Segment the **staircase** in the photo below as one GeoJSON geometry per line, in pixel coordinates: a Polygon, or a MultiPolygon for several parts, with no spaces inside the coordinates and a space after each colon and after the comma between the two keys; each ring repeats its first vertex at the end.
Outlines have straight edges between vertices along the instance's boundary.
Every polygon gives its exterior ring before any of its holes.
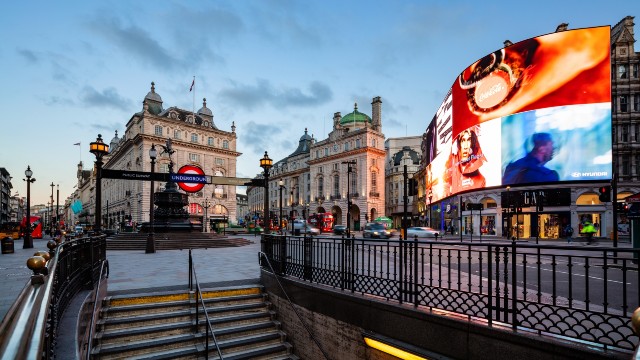
{"type": "MultiPolygon", "coordinates": [[[[195,232],[193,233],[158,233],[154,234],[155,246],[156,250],[171,250],[203,248],[209,248],[232,247],[243,246],[253,243],[249,240],[244,238],[231,238],[220,234],[195,232]]],[[[107,238],[107,250],[145,250],[148,233],[125,233],[123,232],[107,238]]]]}
{"type": "MultiPolygon", "coordinates": [[[[197,332],[195,328],[195,311],[193,293],[183,292],[156,293],[145,295],[108,296],[104,302],[93,343],[92,359],[203,359],[207,351],[210,359],[219,359],[218,353],[211,337],[209,341],[209,349],[205,350],[205,317],[200,307],[199,314],[200,320],[197,332]]],[[[272,310],[260,285],[203,290],[203,296],[214,333],[224,359],[300,359],[292,353],[292,345],[286,342],[286,334],[280,330],[280,323],[274,319],[276,315],[272,310]]]]}

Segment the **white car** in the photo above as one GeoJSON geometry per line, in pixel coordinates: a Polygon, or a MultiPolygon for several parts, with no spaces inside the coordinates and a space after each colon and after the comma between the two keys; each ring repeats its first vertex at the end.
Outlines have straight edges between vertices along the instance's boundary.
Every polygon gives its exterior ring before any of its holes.
{"type": "Polygon", "coordinates": [[[427,227],[409,227],[407,230],[407,239],[411,240],[417,237],[418,238],[436,238],[439,236],[439,232],[434,229],[427,227]]]}
{"type": "Polygon", "coordinates": [[[308,224],[306,224],[300,228],[300,233],[303,234],[308,233],[306,234],[316,235],[320,235],[321,233],[321,231],[319,229],[308,224]]]}

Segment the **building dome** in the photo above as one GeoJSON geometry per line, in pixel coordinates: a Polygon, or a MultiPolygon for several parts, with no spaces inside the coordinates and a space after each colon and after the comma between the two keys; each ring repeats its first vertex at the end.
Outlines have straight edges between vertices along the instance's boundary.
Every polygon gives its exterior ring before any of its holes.
{"type": "Polygon", "coordinates": [[[121,140],[118,136],[118,133],[116,129],[115,134],[116,135],[112,139],[109,146],[109,151],[110,153],[114,152],[117,148],[121,140]]]}
{"type": "Polygon", "coordinates": [[[203,98],[203,106],[199,109],[197,113],[200,115],[204,115],[212,117],[213,115],[212,111],[206,106],[206,98],[203,98]]]}
{"type": "Polygon", "coordinates": [[[149,93],[145,97],[143,103],[147,103],[149,112],[156,115],[162,112],[162,99],[159,94],[155,92],[155,85],[153,81],[151,84],[151,89],[149,93]]]}
{"type": "Polygon", "coordinates": [[[345,126],[361,125],[367,123],[371,124],[372,122],[371,118],[367,115],[358,111],[357,102],[354,105],[354,111],[342,117],[340,121],[340,125],[345,126]]]}

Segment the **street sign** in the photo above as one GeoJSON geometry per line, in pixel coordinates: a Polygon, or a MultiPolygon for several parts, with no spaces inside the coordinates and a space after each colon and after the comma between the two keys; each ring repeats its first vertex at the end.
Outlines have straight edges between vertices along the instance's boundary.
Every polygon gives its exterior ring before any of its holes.
{"type": "Polygon", "coordinates": [[[177,183],[180,188],[186,192],[192,193],[200,191],[204,186],[207,181],[206,177],[203,170],[199,167],[194,165],[184,165],[179,169],[177,174],[171,174],[171,180],[177,183]]]}
{"type": "Polygon", "coordinates": [[[208,183],[218,185],[228,185],[243,186],[247,186],[247,183],[251,182],[254,179],[248,178],[223,177],[219,176],[210,176],[209,180],[208,178],[208,183]]]}
{"type": "Polygon", "coordinates": [[[117,170],[109,169],[102,169],[101,176],[103,178],[120,179],[131,180],[152,181],[150,180],[159,181],[169,181],[168,173],[154,173],[134,171],[117,170]]]}

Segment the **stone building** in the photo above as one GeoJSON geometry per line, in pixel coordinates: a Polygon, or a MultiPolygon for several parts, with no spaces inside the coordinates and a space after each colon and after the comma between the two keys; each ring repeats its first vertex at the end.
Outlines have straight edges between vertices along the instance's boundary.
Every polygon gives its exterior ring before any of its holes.
{"type": "MultiPolygon", "coordinates": [[[[335,224],[347,225],[348,199],[351,203],[349,225],[351,230],[360,230],[365,221],[384,215],[385,211],[384,170],[385,165],[384,136],[382,132],[382,101],[380,97],[373,97],[371,116],[359,111],[356,103],[353,111],[343,117],[339,111],[333,115],[333,128],[326,139],[318,141],[305,130],[295,151],[283,159],[275,161],[270,173],[269,190],[269,203],[272,220],[278,217],[281,204],[285,218],[306,218],[312,214],[331,213],[335,224]],[[279,199],[280,191],[283,193],[282,205],[279,199]],[[281,191],[279,184],[281,179],[283,186],[281,191]]],[[[260,212],[263,208],[263,189],[251,186],[247,191],[250,209],[260,212]]]]}
{"type": "Polygon", "coordinates": [[[385,141],[386,160],[385,171],[385,187],[386,191],[385,200],[385,212],[386,216],[392,219],[394,228],[401,227],[404,214],[404,165],[407,166],[407,215],[411,225],[424,225],[428,224],[428,219],[425,215],[424,209],[414,209],[414,197],[409,187],[412,182],[414,174],[419,171],[420,163],[420,150],[421,136],[413,136],[411,137],[389,138],[385,141]]]}
{"type": "MultiPolygon", "coordinates": [[[[203,99],[202,107],[195,113],[174,106],[166,108],[160,95],[155,90],[155,84],[151,82],[151,89],[142,102],[142,110],[132,115],[126,124],[125,133],[119,138],[117,131],[110,143],[109,153],[104,159],[104,169],[110,169],[145,172],[151,172],[150,147],[155,144],[158,155],[156,161],[155,172],[169,173],[169,164],[172,160],[174,173],[183,165],[198,165],[206,175],[232,177],[236,177],[236,162],[240,153],[236,151],[237,141],[234,123],[228,132],[215,125],[213,111],[207,107],[206,99],[203,99]],[[164,152],[162,146],[170,139],[175,152],[171,158],[164,152]]],[[[150,197],[150,182],[115,179],[103,179],[102,188],[102,205],[103,227],[114,228],[133,227],[138,224],[149,221],[150,197]]],[[[189,212],[192,220],[199,221],[203,220],[205,203],[210,205],[207,214],[211,222],[219,221],[224,218],[234,221],[237,217],[236,194],[235,186],[207,184],[201,191],[189,194],[189,212]]],[[[165,183],[156,181],[154,192],[163,191],[165,183]]],[[[90,201],[83,200],[83,208],[92,213],[90,201]]]]}

